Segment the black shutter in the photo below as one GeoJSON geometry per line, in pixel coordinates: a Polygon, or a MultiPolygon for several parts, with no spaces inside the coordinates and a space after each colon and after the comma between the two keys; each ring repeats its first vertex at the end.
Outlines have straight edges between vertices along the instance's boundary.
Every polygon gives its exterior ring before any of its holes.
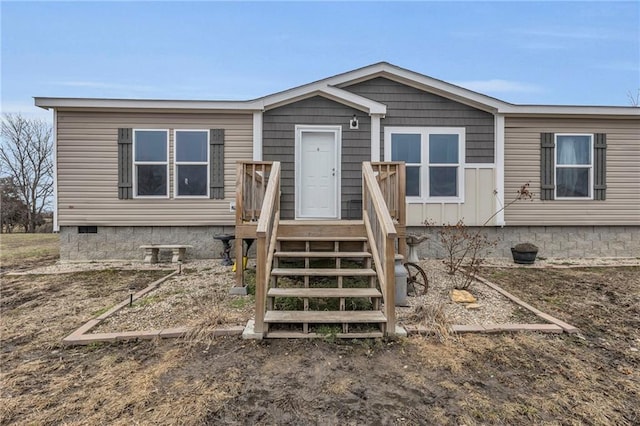
{"type": "Polygon", "coordinates": [[[209,166],[210,170],[210,198],[215,199],[224,199],[224,129],[210,129],[210,162],[209,166]]]}
{"type": "Polygon", "coordinates": [[[594,135],[594,200],[606,200],[606,149],[607,145],[606,140],[606,134],[598,133],[594,135]]]}
{"type": "Polygon", "coordinates": [[[132,149],[132,128],[118,128],[118,199],[133,199],[133,183],[132,170],[133,166],[132,149]]]}
{"type": "Polygon", "coordinates": [[[553,200],[555,187],[554,184],[555,176],[555,148],[554,133],[541,133],[541,145],[540,178],[540,200],[553,200]]]}

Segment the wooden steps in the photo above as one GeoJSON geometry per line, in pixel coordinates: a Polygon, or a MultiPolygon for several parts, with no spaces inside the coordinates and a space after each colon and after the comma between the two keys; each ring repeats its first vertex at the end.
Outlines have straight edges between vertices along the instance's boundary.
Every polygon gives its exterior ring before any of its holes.
{"type": "Polygon", "coordinates": [[[278,251],[280,252],[275,252],[275,256],[279,258],[318,258],[316,259],[325,258],[370,258],[372,253],[361,251],[343,251],[339,252],[331,251],[311,251],[307,252],[303,251],[278,251]]]}
{"type": "MultiPolygon", "coordinates": [[[[325,339],[331,335],[324,333],[308,332],[308,333],[292,331],[270,331],[267,335],[268,338],[287,338],[291,339],[312,338],[321,338],[325,339]]],[[[367,339],[382,338],[385,334],[380,331],[369,331],[367,332],[355,332],[343,333],[339,332],[334,335],[336,338],[353,339],[367,339]]]]}
{"type": "Polygon", "coordinates": [[[328,277],[344,277],[348,276],[352,277],[359,276],[375,276],[376,272],[372,269],[368,268],[363,269],[341,268],[275,268],[271,271],[272,276],[305,276],[328,277]]]}
{"type": "Polygon", "coordinates": [[[387,320],[380,309],[383,297],[377,286],[377,275],[373,267],[372,255],[368,249],[368,240],[363,221],[280,221],[276,238],[277,249],[273,254],[273,266],[270,272],[270,283],[266,293],[267,303],[264,321],[266,338],[320,338],[330,336],[341,338],[376,338],[384,335],[387,320]]]}
{"type": "Polygon", "coordinates": [[[386,323],[386,319],[381,311],[266,311],[264,322],[269,323],[318,323],[322,324],[329,323],[386,323]]]}
{"type": "Polygon", "coordinates": [[[290,236],[282,237],[278,236],[277,241],[284,241],[321,242],[333,242],[337,241],[352,242],[367,242],[367,237],[349,236],[339,237],[315,236],[311,237],[299,236],[290,236]]]}
{"type": "Polygon", "coordinates": [[[311,298],[329,298],[333,297],[342,298],[368,298],[383,297],[379,290],[372,288],[332,288],[269,288],[267,295],[269,297],[288,297],[311,298]]]}

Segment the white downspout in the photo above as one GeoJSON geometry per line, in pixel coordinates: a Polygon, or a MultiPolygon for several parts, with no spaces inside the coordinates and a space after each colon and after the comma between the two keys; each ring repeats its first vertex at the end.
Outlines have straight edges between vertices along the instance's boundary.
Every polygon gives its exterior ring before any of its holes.
{"type": "MultiPolygon", "coordinates": [[[[505,118],[503,114],[495,114],[495,125],[496,145],[495,149],[496,175],[495,179],[496,189],[495,209],[497,211],[503,208],[505,202],[504,167],[504,156],[505,134],[505,118]]],[[[500,210],[496,217],[496,222],[497,226],[505,226],[506,224],[504,217],[504,210],[500,210]]]]}
{"type": "Polygon", "coordinates": [[[371,162],[380,162],[380,146],[381,148],[380,131],[382,114],[371,114],[371,162]]]}
{"type": "Polygon", "coordinates": [[[59,232],[60,228],[58,222],[58,181],[57,158],[57,110],[53,108],[53,232],[59,232]]]}
{"type": "Polygon", "coordinates": [[[261,110],[253,113],[253,161],[262,161],[263,156],[262,149],[263,118],[263,114],[261,110]]]}

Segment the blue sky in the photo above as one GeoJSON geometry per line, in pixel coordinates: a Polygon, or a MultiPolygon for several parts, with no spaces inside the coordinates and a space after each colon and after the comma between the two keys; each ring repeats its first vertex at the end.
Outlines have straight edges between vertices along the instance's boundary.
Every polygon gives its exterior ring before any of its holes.
{"type": "Polygon", "coordinates": [[[640,86],[640,2],[297,2],[15,2],[1,2],[1,67],[2,111],[51,116],[33,106],[33,96],[177,99],[252,99],[380,61],[385,61],[511,102],[528,104],[629,105],[628,92],[636,93],[640,86]]]}

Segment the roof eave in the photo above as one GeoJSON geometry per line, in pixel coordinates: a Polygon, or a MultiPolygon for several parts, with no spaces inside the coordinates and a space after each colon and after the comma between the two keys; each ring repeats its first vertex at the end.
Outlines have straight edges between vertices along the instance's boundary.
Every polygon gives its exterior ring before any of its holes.
{"type": "Polygon", "coordinates": [[[209,101],[187,100],[158,100],[136,99],[113,99],[91,98],[65,98],[43,97],[35,97],[34,100],[35,105],[44,109],[71,109],[75,108],[90,109],[135,109],[158,110],[164,109],[181,110],[238,111],[261,111],[264,104],[260,101],[209,101]]]}
{"type": "Polygon", "coordinates": [[[623,118],[626,117],[640,117],[640,108],[635,107],[613,106],[581,106],[559,105],[510,105],[497,111],[506,116],[559,116],[563,117],[574,116],[595,116],[602,117],[606,116],[623,118]]]}

